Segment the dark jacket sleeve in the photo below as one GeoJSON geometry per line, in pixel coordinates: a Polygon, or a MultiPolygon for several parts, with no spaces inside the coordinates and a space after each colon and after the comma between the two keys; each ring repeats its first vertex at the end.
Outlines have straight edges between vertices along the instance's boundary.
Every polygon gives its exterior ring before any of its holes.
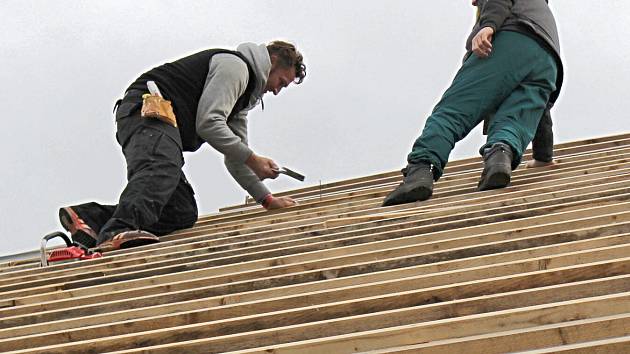
{"type": "Polygon", "coordinates": [[[481,10],[479,22],[479,28],[489,27],[493,28],[495,33],[502,26],[504,22],[510,15],[513,4],[513,0],[487,0],[481,10]]]}

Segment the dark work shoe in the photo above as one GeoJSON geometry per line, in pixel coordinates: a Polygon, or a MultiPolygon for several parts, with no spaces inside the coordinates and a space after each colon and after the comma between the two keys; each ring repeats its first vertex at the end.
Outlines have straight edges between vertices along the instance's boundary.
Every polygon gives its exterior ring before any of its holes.
{"type": "Polygon", "coordinates": [[[136,247],[155,243],[159,242],[159,238],[150,232],[138,230],[131,230],[118,233],[112,238],[99,244],[97,247],[103,251],[109,251],[128,248],[136,247]]]}
{"type": "Polygon", "coordinates": [[[426,163],[419,163],[417,164],[410,164],[405,168],[402,171],[404,177],[402,183],[384,199],[382,206],[389,206],[426,200],[432,196],[434,177],[431,165],[426,163]]]}
{"type": "Polygon", "coordinates": [[[97,233],[85,223],[71,207],[59,208],[59,219],[64,229],[70,232],[73,241],[78,243],[88,248],[96,247],[97,241],[97,233]]]}
{"type": "Polygon", "coordinates": [[[486,148],[483,155],[484,163],[484,168],[478,186],[478,190],[482,191],[507,187],[510,183],[512,167],[511,166],[513,155],[511,147],[503,143],[495,143],[490,148],[486,148]]]}

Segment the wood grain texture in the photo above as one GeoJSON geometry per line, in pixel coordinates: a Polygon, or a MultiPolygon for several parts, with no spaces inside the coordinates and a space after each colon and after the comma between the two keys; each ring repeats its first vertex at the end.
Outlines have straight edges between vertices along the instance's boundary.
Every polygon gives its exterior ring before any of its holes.
{"type": "Polygon", "coordinates": [[[515,170],[510,186],[504,189],[480,192],[475,189],[483,164],[479,157],[450,162],[429,201],[380,208],[381,199],[402,180],[397,170],[278,193],[295,197],[301,205],[270,213],[251,203],[223,208],[217,213],[201,217],[193,228],[162,237],[158,244],[107,253],[100,259],[38,267],[36,259],[0,263],[0,351],[20,353],[138,353],[226,352],[243,353],[424,353],[501,352],[618,353],[630,350],[630,133],[555,145],[556,166],[515,170]]]}

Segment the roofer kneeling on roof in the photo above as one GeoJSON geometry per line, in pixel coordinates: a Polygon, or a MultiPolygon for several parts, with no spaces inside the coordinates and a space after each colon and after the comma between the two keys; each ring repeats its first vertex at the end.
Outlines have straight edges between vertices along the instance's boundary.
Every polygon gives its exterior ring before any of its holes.
{"type": "Polygon", "coordinates": [[[157,67],[143,74],[129,86],[122,100],[118,101],[116,113],[117,131],[116,137],[126,158],[128,182],[119,199],[118,205],[103,205],[93,202],[59,209],[62,226],[71,233],[73,240],[89,247],[99,246],[103,250],[124,248],[157,242],[158,236],[193,226],[198,217],[194,193],[182,170],[184,163],[182,151],[196,151],[206,142],[225,156],[225,165],[232,176],[247,192],[268,210],[296,205],[295,201],[288,197],[273,197],[261,180],[278,177],[278,167],[273,160],[255,154],[247,145],[247,113],[261,102],[264,93],[271,92],[276,95],[291,83],[301,84],[306,74],[302,56],[292,44],[276,40],[268,45],[241,44],[236,51],[220,49],[206,50],[157,67]],[[143,95],[150,100],[157,97],[148,95],[147,81],[154,81],[161,95],[173,105],[170,113],[168,102],[159,102],[151,108],[164,111],[155,118],[149,117],[151,109],[147,102],[143,108],[143,95]]]}
{"type": "Polygon", "coordinates": [[[505,187],[509,184],[512,170],[519,165],[524,151],[533,138],[547,103],[555,102],[561,86],[563,73],[559,50],[559,42],[555,20],[545,0],[472,0],[480,10],[480,15],[467,43],[468,56],[449,87],[428,118],[421,135],[414,143],[411,153],[407,156],[408,164],[403,171],[403,182],[384,199],[383,206],[426,200],[432,195],[434,180],[438,180],[442,174],[455,143],[462,139],[488,115],[493,115],[489,122],[487,142],[479,150],[483,156],[484,168],[478,185],[479,191],[505,187]]]}

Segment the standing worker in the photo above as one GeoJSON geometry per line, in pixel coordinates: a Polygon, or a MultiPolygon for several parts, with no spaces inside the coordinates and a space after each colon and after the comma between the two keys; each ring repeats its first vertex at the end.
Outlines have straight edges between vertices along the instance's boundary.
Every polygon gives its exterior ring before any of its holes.
{"type": "Polygon", "coordinates": [[[467,41],[468,56],[452,82],[426,122],[421,136],[416,140],[408,157],[408,165],[403,171],[403,182],[384,199],[383,206],[426,200],[432,195],[434,181],[438,180],[442,174],[455,143],[462,139],[488,115],[493,115],[489,122],[487,142],[479,150],[484,160],[484,168],[478,186],[479,190],[502,188],[509,184],[512,170],[519,165],[524,151],[533,138],[542,115],[549,102],[554,103],[558,96],[562,82],[563,74],[558,35],[555,20],[545,0],[479,0],[472,3],[479,7],[480,15],[467,41]]]}
{"type": "MultiPolygon", "coordinates": [[[[544,167],[555,164],[553,157],[553,135],[551,114],[550,111],[554,104],[550,101],[546,107],[538,125],[536,132],[532,141],[532,155],[533,159],[528,162],[524,165],[528,168],[544,167]]],[[[477,0],[472,0],[472,5],[476,7],[476,21],[478,21],[480,16],[480,9],[477,0]]],[[[487,129],[492,114],[484,119],[483,134],[487,136],[487,129]]],[[[468,58],[469,54],[468,52],[464,58],[464,62],[468,58]]]]}
{"type": "Polygon", "coordinates": [[[117,205],[103,205],[93,202],[59,209],[59,215],[62,226],[71,233],[73,240],[87,247],[97,246],[103,250],[125,248],[158,242],[158,236],[193,226],[198,216],[194,193],[182,170],[184,163],[182,151],[196,151],[206,142],[224,155],[226,168],[240,186],[266,209],[290,207],[297,203],[289,197],[274,197],[261,181],[278,176],[278,165],[271,159],[255,154],[247,145],[247,113],[261,102],[264,93],[271,92],[276,95],[291,83],[301,84],[307,72],[302,56],[291,43],[275,41],[267,45],[241,44],[236,50],[216,49],[205,50],[155,68],[141,75],[128,88],[123,98],[116,105],[117,138],[127,162],[127,184],[120,197],[117,205]],[[149,94],[148,82],[153,87],[154,95],[149,94]]]}

